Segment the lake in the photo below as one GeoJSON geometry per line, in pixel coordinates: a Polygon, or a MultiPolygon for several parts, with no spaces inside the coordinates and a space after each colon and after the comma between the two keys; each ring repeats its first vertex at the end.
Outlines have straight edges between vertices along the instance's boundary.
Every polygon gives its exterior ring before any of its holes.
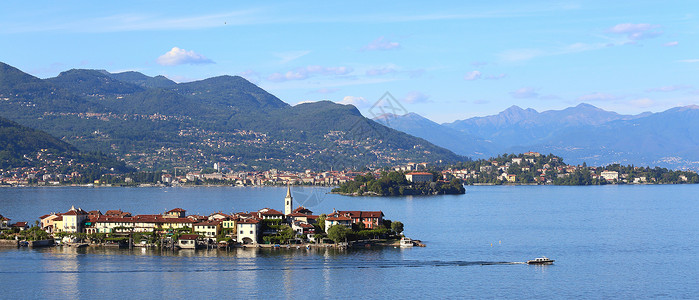
{"type": "MultiPolygon", "coordinates": [[[[416,297],[441,298],[696,298],[699,292],[699,185],[656,185],[622,186],[609,185],[581,187],[542,186],[468,186],[465,194],[425,197],[350,197],[327,194],[328,188],[292,188],[295,204],[303,204],[318,214],[341,210],[382,210],[386,218],[404,222],[406,236],[422,240],[428,247],[349,250],[322,249],[306,250],[237,249],[230,252],[211,250],[160,253],[156,250],[87,248],[0,249],[0,291],[3,298],[90,298],[145,297],[168,298],[216,297],[231,298],[253,297],[278,298],[379,298],[416,297]],[[556,259],[554,266],[533,266],[521,264],[481,265],[493,262],[521,262],[543,255],[556,259]]],[[[282,210],[285,188],[219,187],[176,188],[62,188],[0,188],[0,213],[14,221],[33,221],[48,212],[65,212],[73,205],[89,210],[121,209],[136,214],[154,214],[178,207],[186,209],[188,214],[209,214],[215,212],[253,211],[266,207],[282,210]]]]}

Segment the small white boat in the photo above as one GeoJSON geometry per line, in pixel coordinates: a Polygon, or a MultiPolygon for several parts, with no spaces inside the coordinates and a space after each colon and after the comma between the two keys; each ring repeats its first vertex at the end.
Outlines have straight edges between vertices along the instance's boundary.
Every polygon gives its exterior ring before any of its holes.
{"type": "Polygon", "coordinates": [[[400,247],[402,248],[413,247],[414,245],[413,240],[407,237],[402,237],[400,241],[400,247]]]}
{"type": "Polygon", "coordinates": [[[544,257],[537,258],[530,260],[527,261],[527,264],[534,264],[547,265],[554,264],[552,263],[556,260],[550,259],[548,258],[544,256],[544,257]]]}

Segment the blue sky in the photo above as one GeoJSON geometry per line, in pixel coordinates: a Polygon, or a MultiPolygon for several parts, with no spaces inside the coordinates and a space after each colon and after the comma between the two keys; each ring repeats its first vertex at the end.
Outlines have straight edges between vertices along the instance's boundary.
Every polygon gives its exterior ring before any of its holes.
{"type": "Polygon", "coordinates": [[[296,1],[256,4],[233,1],[200,3],[167,1],[11,1],[3,3],[0,18],[0,60],[40,78],[54,77],[62,71],[74,68],[103,69],[113,72],[132,70],[151,76],[164,75],[178,82],[198,80],[220,75],[241,75],[292,105],[306,101],[328,100],[355,104],[366,116],[370,106],[388,91],[408,110],[442,123],[496,113],[514,105],[542,110],[566,108],[583,102],[625,114],[664,110],[674,106],[696,104],[699,97],[699,24],[696,14],[699,10],[699,1],[481,1],[381,3],[354,1],[349,5],[296,1]]]}

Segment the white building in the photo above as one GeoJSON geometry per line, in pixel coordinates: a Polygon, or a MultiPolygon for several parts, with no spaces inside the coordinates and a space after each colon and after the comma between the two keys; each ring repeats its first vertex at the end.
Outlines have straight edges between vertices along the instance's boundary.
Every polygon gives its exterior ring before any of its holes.
{"type": "Polygon", "coordinates": [[[258,220],[252,219],[245,219],[237,221],[237,241],[244,244],[258,244],[258,233],[260,229],[260,225],[258,220]]]}
{"type": "Polygon", "coordinates": [[[618,172],[616,171],[603,171],[600,176],[605,179],[605,180],[610,181],[618,180],[619,176],[618,172]]]}
{"type": "Polygon", "coordinates": [[[433,173],[423,172],[413,172],[405,174],[406,179],[411,182],[417,183],[426,182],[432,182],[433,177],[433,173]]]}

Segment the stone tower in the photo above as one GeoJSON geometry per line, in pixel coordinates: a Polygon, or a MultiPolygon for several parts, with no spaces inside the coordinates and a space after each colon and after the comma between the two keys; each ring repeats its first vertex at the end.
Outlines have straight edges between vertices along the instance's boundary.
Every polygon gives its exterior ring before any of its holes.
{"type": "Polygon", "coordinates": [[[289,215],[292,213],[293,209],[293,198],[291,194],[290,187],[289,185],[287,188],[287,193],[285,199],[285,206],[284,211],[285,215],[289,215]]]}

